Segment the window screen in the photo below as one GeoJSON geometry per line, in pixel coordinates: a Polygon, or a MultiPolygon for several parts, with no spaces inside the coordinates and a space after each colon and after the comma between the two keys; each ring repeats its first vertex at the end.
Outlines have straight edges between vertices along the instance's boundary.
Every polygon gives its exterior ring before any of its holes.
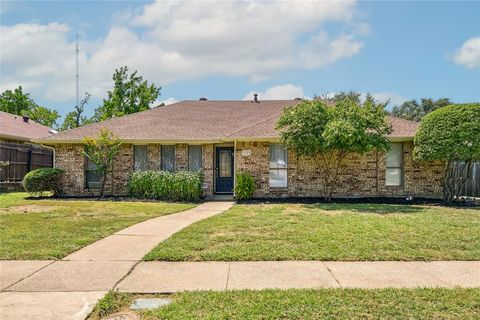
{"type": "Polygon", "coordinates": [[[401,143],[392,143],[391,147],[386,156],[386,186],[401,186],[403,182],[403,147],[401,143]]]}
{"type": "Polygon", "coordinates": [[[270,148],[269,165],[270,168],[269,173],[269,183],[270,187],[287,187],[287,168],[288,166],[287,151],[284,145],[280,144],[270,144],[270,148]]]}
{"type": "Polygon", "coordinates": [[[175,169],[175,146],[173,145],[165,145],[161,146],[161,169],[164,171],[174,171],[175,169]]]}
{"type": "Polygon", "coordinates": [[[189,171],[198,171],[202,169],[202,146],[200,145],[190,145],[188,148],[188,163],[189,171]]]}
{"type": "Polygon", "coordinates": [[[134,146],[134,170],[137,171],[144,171],[148,169],[148,159],[147,146],[134,146]]]}
{"type": "Polygon", "coordinates": [[[101,187],[100,178],[97,172],[96,171],[96,165],[87,157],[85,157],[86,161],[85,178],[86,183],[86,187],[89,189],[97,189],[101,187]]]}

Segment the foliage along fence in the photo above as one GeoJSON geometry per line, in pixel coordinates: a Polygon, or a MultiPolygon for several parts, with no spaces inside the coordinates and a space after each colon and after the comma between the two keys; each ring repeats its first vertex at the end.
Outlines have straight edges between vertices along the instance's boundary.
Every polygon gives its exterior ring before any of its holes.
{"type": "Polygon", "coordinates": [[[17,183],[21,182],[26,174],[31,171],[36,169],[53,166],[53,152],[49,149],[27,144],[22,144],[11,142],[0,142],[0,161],[2,164],[0,168],[0,182],[5,183],[17,183]]]}

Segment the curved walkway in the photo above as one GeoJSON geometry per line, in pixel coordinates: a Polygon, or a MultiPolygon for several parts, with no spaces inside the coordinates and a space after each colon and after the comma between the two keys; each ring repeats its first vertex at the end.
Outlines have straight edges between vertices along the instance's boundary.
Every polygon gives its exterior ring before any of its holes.
{"type": "Polygon", "coordinates": [[[178,231],[195,222],[223,212],[232,206],[234,202],[208,202],[186,211],[151,219],[127,228],[83,248],[58,261],[0,261],[0,319],[84,319],[91,311],[96,302],[108,291],[113,289],[140,262],[141,258],[159,243],[178,231]]]}

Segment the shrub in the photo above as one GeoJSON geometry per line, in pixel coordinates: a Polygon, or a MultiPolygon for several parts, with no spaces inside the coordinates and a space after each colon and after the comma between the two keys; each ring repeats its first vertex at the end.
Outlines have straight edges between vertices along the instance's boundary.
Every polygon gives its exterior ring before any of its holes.
{"type": "Polygon", "coordinates": [[[251,174],[247,172],[241,172],[236,175],[236,182],[234,192],[235,190],[235,197],[242,200],[249,199],[253,197],[255,190],[255,185],[254,180],[251,174]]]}
{"type": "Polygon", "coordinates": [[[202,195],[202,183],[203,177],[201,172],[197,172],[181,171],[177,172],[155,171],[138,171],[131,174],[128,184],[128,192],[131,197],[149,199],[153,199],[173,201],[199,201],[202,195]]]}
{"type": "Polygon", "coordinates": [[[480,159],[480,103],[473,103],[471,104],[461,104],[448,106],[435,110],[424,117],[416,134],[414,142],[414,156],[416,160],[433,161],[431,160],[443,161],[445,165],[444,190],[444,201],[449,202],[459,197],[465,182],[471,174],[474,161],[480,159]]]}
{"type": "Polygon", "coordinates": [[[63,170],[56,168],[39,168],[41,169],[34,170],[28,173],[24,176],[23,182],[23,186],[26,191],[34,195],[41,195],[47,192],[53,192],[54,195],[57,195],[61,193],[61,187],[60,180],[63,170]]]}

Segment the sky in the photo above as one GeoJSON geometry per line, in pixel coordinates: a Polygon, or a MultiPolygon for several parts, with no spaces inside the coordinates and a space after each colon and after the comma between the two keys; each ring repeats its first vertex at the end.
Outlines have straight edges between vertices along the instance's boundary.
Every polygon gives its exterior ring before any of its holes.
{"type": "Polygon", "coordinates": [[[457,103],[480,101],[480,1],[216,1],[51,1],[11,2],[1,0],[0,8],[0,92],[22,86],[38,104],[57,110],[63,115],[72,110],[75,104],[75,38],[79,34],[80,93],[89,92],[93,96],[86,109],[89,116],[113,86],[112,75],[115,69],[127,65],[130,71],[136,70],[148,81],[162,87],[158,102],[172,102],[203,97],[210,99],[251,99],[254,92],[262,99],[287,99],[348,91],[371,93],[379,100],[390,100],[389,108],[411,99],[446,97],[457,103]]]}

